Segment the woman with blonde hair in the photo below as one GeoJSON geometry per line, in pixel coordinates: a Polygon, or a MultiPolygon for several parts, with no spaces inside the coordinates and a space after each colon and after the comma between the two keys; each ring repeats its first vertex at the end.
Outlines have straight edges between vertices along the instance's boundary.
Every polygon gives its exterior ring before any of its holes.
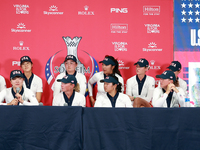
{"type": "Polygon", "coordinates": [[[85,107],[86,100],[84,95],[80,93],[78,93],[80,90],[79,84],[78,84],[75,76],[73,75],[67,75],[61,79],[56,80],[59,82],[61,82],[61,88],[62,92],[58,94],[53,98],[53,102],[52,105],[55,106],[80,106],[85,107]]]}

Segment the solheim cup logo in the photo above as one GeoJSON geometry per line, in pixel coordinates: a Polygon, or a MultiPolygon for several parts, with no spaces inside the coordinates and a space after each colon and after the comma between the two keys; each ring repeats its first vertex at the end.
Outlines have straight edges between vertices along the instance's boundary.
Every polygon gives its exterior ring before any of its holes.
{"type": "Polygon", "coordinates": [[[72,40],[71,37],[67,36],[68,37],[62,37],[66,44],[67,48],[67,55],[73,55],[75,56],[77,60],[77,65],[78,63],[77,67],[77,71],[80,73],[84,74],[84,66],[79,60],[77,55],[77,51],[78,45],[80,41],[82,38],[83,37],[74,37],[72,40]]]}
{"type": "MultiPolygon", "coordinates": [[[[64,37],[61,38],[65,41],[67,48],[67,55],[74,55],[76,57],[77,61],[77,69],[76,67],[77,72],[88,75],[89,74],[91,78],[95,73],[99,72],[99,67],[97,62],[93,56],[92,56],[87,52],[82,50],[82,55],[86,54],[91,61],[91,66],[88,66],[87,65],[87,69],[79,60],[77,54],[77,50],[79,43],[82,38],[83,37],[77,37],[77,36],[72,39],[68,36],[64,37]],[[91,67],[91,69],[90,71],[90,67],[91,67]]],[[[54,60],[56,58],[58,58],[57,54],[58,54],[62,55],[61,58],[63,55],[59,52],[63,52],[63,50],[59,50],[61,51],[58,51],[48,59],[48,60],[45,67],[45,73],[46,79],[48,83],[52,90],[54,90],[54,83],[56,78],[56,74],[58,73],[62,73],[65,71],[66,71],[64,63],[61,64],[61,66],[59,62],[59,66],[55,65],[54,60]]],[[[65,57],[66,55],[66,53],[65,52],[64,57],[65,57]]],[[[88,92],[85,94],[88,95],[88,92]]]]}

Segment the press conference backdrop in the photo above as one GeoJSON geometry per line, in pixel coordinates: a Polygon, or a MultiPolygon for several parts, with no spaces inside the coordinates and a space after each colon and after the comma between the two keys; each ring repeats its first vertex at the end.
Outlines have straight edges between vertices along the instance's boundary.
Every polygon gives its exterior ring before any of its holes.
{"type": "Polygon", "coordinates": [[[189,85],[189,88],[188,88],[190,95],[191,100],[195,106],[200,106],[199,98],[199,94],[197,93],[200,93],[199,89],[200,75],[200,67],[199,63],[192,63],[195,62],[199,62],[200,60],[200,29],[200,2],[195,0],[194,1],[188,0],[175,0],[174,3],[174,59],[180,61],[183,67],[180,77],[183,77],[184,81],[185,79],[189,85]],[[190,63],[190,69],[188,68],[189,66],[189,61],[190,63]]]}
{"type": "MultiPolygon", "coordinates": [[[[60,73],[64,71],[63,63],[64,59],[67,54],[72,54],[76,56],[78,60],[78,66],[77,71],[86,74],[87,81],[94,73],[102,70],[99,61],[103,59],[105,55],[111,55],[118,59],[120,70],[125,82],[129,78],[135,74],[135,68],[133,64],[140,58],[146,58],[150,63],[150,69],[147,74],[154,77],[157,74],[161,74],[173,59],[173,0],[142,0],[138,1],[126,0],[97,0],[93,1],[85,0],[75,0],[71,1],[61,0],[37,0],[33,1],[29,0],[1,0],[0,18],[1,22],[0,27],[0,44],[1,48],[0,63],[0,74],[5,77],[8,87],[11,86],[9,80],[9,74],[11,70],[20,68],[19,60],[21,56],[26,55],[30,56],[33,62],[33,72],[42,78],[44,87],[42,102],[46,105],[51,105],[53,97],[52,87],[56,77],[60,73]]],[[[191,24],[186,22],[186,25],[191,24]]]]}

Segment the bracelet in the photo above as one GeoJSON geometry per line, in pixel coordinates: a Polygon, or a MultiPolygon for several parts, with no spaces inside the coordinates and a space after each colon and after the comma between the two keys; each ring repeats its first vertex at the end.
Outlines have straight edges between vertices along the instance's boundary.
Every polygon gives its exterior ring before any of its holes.
{"type": "Polygon", "coordinates": [[[134,97],[132,101],[134,101],[136,97],[134,97]]]}

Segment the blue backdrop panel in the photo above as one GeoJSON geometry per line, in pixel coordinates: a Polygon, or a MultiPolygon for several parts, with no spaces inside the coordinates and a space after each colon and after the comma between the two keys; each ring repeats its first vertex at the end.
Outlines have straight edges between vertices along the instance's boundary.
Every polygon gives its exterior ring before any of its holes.
{"type": "Polygon", "coordinates": [[[200,110],[200,109],[179,108],[175,109],[149,108],[136,109],[122,108],[118,109],[106,108],[85,108],[83,112],[83,130],[84,140],[83,145],[84,145],[83,149],[87,150],[147,150],[156,149],[161,150],[165,149],[169,150],[181,150],[186,149],[199,150],[200,146],[200,117],[195,116],[200,110]]]}
{"type": "Polygon", "coordinates": [[[1,120],[0,127],[0,149],[3,150],[48,150],[52,149],[53,150],[67,150],[65,149],[73,150],[77,150],[82,149],[82,107],[51,107],[47,106],[37,107],[39,106],[34,107],[30,106],[31,107],[11,106],[0,106],[0,116],[1,120]]]}
{"type": "Polygon", "coordinates": [[[175,51],[177,51],[184,52],[182,51],[191,52],[195,52],[199,51],[200,42],[198,42],[199,37],[198,30],[200,26],[200,2],[195,0],[196,1],[188,0],[175,0],[174,3],[174,45],[175,51]]]}

